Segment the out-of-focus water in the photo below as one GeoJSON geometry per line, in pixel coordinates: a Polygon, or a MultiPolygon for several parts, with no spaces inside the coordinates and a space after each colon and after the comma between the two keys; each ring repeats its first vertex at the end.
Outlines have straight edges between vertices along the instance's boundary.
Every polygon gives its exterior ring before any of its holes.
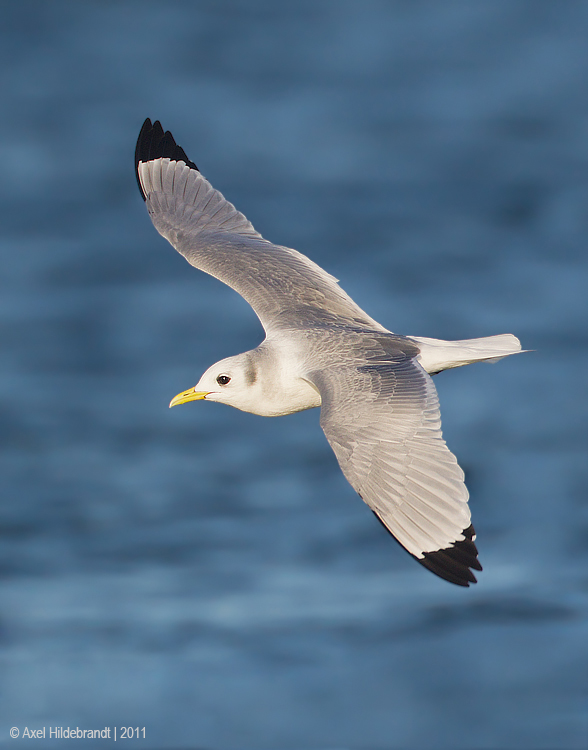
{"type": "Polygon", "coordinates": [[[533,0],[374,2],[34,2],[2,3],[1,225],[0,522],[0,744],[9,744],[9,728],[146,726],[145,748],[458,748],[585,749],[588,743],[588,575],[587,448],[588,10],[586,3],[533,0]],[[318,410],[269,421],[210,403],[167,410],[171,396],[194,384],[211,362],[259,344],[263,331],[249,307],[225,286],[193,270],[152,229],[131,170],[135,139],[145,116],[161,119],[208,177],[271,240],[300,249],[331,272],[367,311],[397,333],[459,339],[513,331],[533,353],[436,377],[447,440],[466,471],[484,571],[477,586],[464,591],[433,577],[397,548],[345,482],[318,425],[318,410]]]}

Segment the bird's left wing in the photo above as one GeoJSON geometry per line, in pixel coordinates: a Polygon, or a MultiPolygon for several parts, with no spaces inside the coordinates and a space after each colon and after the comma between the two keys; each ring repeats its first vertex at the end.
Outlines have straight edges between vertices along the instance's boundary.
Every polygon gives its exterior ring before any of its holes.
{"type": "Polygon", "coordinates": [[[195,267],[215,277],[234,289],[251,305],[268,333],[285,329],[302,328],[325,324],[344,325],[383,331],[383,327],[367,315],[339,286],[334,278],[305,256],[295,250],[270,243],[257,232],[249,221],[206,180],[177,144],[169,131],[165,134],[159,122],[152,123],[147,118],[138,139],[135,157],[136,173],[140,189],[156,229],[195,267]]]}
{"type": "Polygon", "coordinates": [[[437,394],[431,378],[411,355],[400,350],[384,361],[327,369],[310,374],[310,378],[318,388],[322,398],[321,425],[346,478],[387,529],[407,551],[432,572],[457,585],[467,586],[477,581],[470,569],[480,570],[463,472],[443,440],[437,394]]]}

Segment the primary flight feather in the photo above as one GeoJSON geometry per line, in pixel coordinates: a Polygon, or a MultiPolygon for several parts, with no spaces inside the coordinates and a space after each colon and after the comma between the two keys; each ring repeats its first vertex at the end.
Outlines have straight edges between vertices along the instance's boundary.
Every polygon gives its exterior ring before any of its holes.
{"type": "Polygon", "coordinates": [[[240,212],[212,187],[160,123],[146,120],[138,138],[135,157],[137,180],[154,226],[190,264],[231,286],[253,307],[267,334],[261,346],[212,365],[195,386],[177,395],[169,406],[196,400],[218,401],[262,416],[277,416],[321,406],[321,426],[348,481],[397,541],[420,563],[439,576],[462,587],[477,582],[472,570],[481,570],[463,473],[442,437],[438,397],[430,374],[482,360],[492,361],[522,351],[518,339],[510,334],[458,342],[394,335],[366,314],[340,287],[335,279],[301,253],[266,241],[240,212]]]}

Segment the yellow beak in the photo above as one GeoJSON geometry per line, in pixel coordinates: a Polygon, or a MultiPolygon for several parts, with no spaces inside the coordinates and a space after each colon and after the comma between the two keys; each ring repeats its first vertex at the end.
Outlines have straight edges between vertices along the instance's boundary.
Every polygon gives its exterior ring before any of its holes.
{"type": "Polygon", "coordinates": [[[207,396],[209,392],[196,391],[194,387],[180,393],[173,398],[169,404],[169,408],[192,401],[197,400],[203,400],[207,396]]]}

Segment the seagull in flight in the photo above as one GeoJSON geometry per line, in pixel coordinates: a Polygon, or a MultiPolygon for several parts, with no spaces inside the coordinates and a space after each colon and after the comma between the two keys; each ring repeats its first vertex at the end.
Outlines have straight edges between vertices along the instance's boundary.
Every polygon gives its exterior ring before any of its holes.
{"type": "Polygon", "coordinates": [[[265,330],[266,338],[256,349],[224,359],[208,368],[197,384],[174,397],[169,407],[201,399],[223,403],[250,413],[271,417],[321,407],[320,424],[347,480],[391,535],[421,564],[438,576],[464,588],[477,581],[472,570],[481,571],[462,468],[443,440],[437,392],[431,376],[441,371],[480,361],[494,361],[521,351],[520,341],[511,333],[457,342],[394,334],[366,314],[338,285],[337,280],[300,252],[264,240],[247,219],[210,184],[162,124],[146,119],[138,138],[135,157],[137,182],[155,228],[191,265],[229,285],[251,305],[265,330]]]}

